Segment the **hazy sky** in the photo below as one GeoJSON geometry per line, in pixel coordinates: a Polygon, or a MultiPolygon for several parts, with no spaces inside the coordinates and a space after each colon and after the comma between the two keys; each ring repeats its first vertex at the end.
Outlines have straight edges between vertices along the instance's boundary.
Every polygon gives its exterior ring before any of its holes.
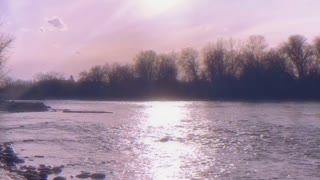
{"type": "Polygon", "coordinates": [[[320,35],[320,0],[315,0],[0,0],[0,16],[2,20],[2,30],[12,35],[15,39],[10,51],[10,57],[6,68],[10,69],[10,75],[16,78],[30,79],[38,72],[54,71],[63,72],[67,77],[71,74],[77,75],[80,71],[88,69],[93,65],[116,62],[131,62],[136,53],[145,49],[153,49],[159,52],[166,52],[191,46],[200,48],[206,44],[222,37],[244,38],[250,35],[264,35],[270,44],[274,44],[284,41],[291,34],[302,34],[309,38],[320,35]]]}

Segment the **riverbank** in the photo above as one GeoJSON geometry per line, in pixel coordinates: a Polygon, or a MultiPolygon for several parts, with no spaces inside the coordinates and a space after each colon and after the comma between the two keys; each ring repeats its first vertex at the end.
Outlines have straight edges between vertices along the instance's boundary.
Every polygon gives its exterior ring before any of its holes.
{"type": "MultiPolygon", "coordinates": [[[[26,161],[18,156],[15,152],[12,147],[11,148],[12,143],[5,143],[1,145],[0,146],[0,160],[1,164],[0,169],[2,170],[1,174],[0,179],[19,179],[24,180],[22,179],[33,180],[45,180],[50,176],[54,174],[56,175],[62,172],[62,170],[64,166],[57,167],[53,167],[44,165],[39,165],[39,167],[29,166],[23,165],[26,161]]],[[[57,176],[52,179],[57,180],[61,180],[66,179],[66,178],[58,176],[57,176]]]]}
{"type": "Polygon", "coordinates": [[[0,179],[3,180],[25,180],[27,179],[14,173],[12,173],[5,171],[1,169],[0,170],[0,179]]]}
{"type": "MultiPolygon", "coordinates": [[[[26,178],[20,175],[15,172],[15,162],[18,162],[19,158],[15,155],[11,148],[8,148],[9,144],[10,143],[5,143],[1,145],[0,146],[0,179],[3,180],[26,180],[26,178]]],[[[21,159],[20,162],[22,161],[21,159]]]]}
{"type": "MultiPolygon", "coordinates": [[[[25,161],[23,158],[19,158],[12,147],[12,143],[4,143],[0,145],[0,179],[3,180],[46,180],[49,178],[55,180],[66,180],[67,177],[59,176],[63,171],[64,165],[58,166],[53,166],[41,164],[38,167],[34,166],[30,166],[24,165],[25,161]]],[[[89,178],[97,180],[102,180],[106,178],[106,175],[101,173],[93,173],[81,171],[81,173],[75,176],[71,175],[68,178],[74,179],[75,178],[81,179],[85,179],[89,178]]],[[[34,156],[38,157],[42,158],[42,156],[34,156]]]]}
{"type": "Polygon", "coordinates": [[[44,112],[50,110],[50,107],[41,102],[31,102],[13,101],[0,101],[0,111],[11,112],[44,112]]]}

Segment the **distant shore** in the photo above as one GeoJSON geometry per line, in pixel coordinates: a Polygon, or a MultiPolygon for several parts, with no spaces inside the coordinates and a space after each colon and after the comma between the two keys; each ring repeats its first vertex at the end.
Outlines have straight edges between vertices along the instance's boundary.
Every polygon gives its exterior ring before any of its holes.
{"type": "Polygon", "coordinates": [[[96,102],[103,101],[108,101],[112,102],[116,101],[125,102],[131,102],[129,101],[137,102],[166,101],[192,101],[217,102],[221,101],[222,102],[320,102],[320,99],[314,98],[190,98],[168,97],[158,97],[160,98],[154,97],[147,97],[145,98],[68,98],[64,99],[58,98],[54,98],[32,99],[16,99],[13,101],[20,102],[39,102],[39,103],[47,101],[98,101],[96,102]]]}

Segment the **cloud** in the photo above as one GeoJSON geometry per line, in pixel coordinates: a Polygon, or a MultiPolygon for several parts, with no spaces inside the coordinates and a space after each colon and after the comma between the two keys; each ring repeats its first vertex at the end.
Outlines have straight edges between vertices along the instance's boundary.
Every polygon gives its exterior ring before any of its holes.
{"type": "Polygon", "coordinates": [[[47,31],[66,31],[68,30],[67,26],[60,17],[55,16],[50,18],[45,18],[45,25],[41,27],[40,26],[40,31],[44,32],[47,31]]]}
{"type": "Polygon", "coordinates": [[[23,28],[18,29],[20,30],[20,32],[25,33],[32,32],[32,29],[23,27],[23,28]]]}
{"type": "Polygon", "coordinates": [[[59,29],[63,29],[65,26],[60,18],[56,17],[51,19],[50,20],[49,18],[47,22],[53,26],[59,29]]]}

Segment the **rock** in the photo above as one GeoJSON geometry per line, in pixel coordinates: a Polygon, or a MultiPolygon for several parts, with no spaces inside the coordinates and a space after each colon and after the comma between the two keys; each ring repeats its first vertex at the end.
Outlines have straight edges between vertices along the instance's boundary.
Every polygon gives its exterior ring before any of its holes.
{"type": "Polygon", "coordinates": [[[91,175],[91,179],[99,180],[107,178],[106,177],[106,175],[104,174],[99,173],[95,173],[91,175]]]}
{"type": "Polygon", "coordinates": [[[36,155],[33,157],[38,158],[44,158],[44,156],[36,155]]]}
{"type": "Polygon", "coordinates": [[[26,170],[28,168],[26,167],[28,166],[24,165],[20,167],[20,170],[26,170]]]}
{"type": "Polygon", "coordinates": [[[172,137],[166,136],[168,137],[165,137],[159,140],[161,142],[167,142],[172,139],[170,138],[172,137]]]}
{"type": "Polygon", "coordinates": [[[36,169],[36,167],[32,166],[28,166],[26,169],[30,171],[35,171],[36,169]]]}
{"type": "Polygon", "coordinates": [[[23,176],[24,175],[24,171],[20,170],[17,170],[17,174],[23,176]]]}
{"type": "Polygon", "coordinates": [[[12,142],[4,142],[3,145],[5,146],[9,146],[13,144],[12,142]]]}
{"type": "Polygon", "coordinates": [[[20,170],[15,169],[11,169],[8,171],[16,173],[20,170]]]}
{"type": "Polygon", "coordinates": [[[90,178],[91,176],[91,174],[89,173],[82,173],[76,176],[76,177],[81,179],[90,178]]]}
{"type": "Polygon", "coordinates": [[[52,179],[54,180],[66,180],[66,178],[59,176],[54,178],[52,179]]]}
{"type": "Polygon", "coordinates": [[[23,142],[32,142],[36,140],[33,139],[26,139],[28,140],[23,140],[23,142]]]}
{"type": "Polygon", "coordinates": [[[9,101],[5,101],[0,103],[0,111],[17,112],[40,112],[49,111],[50,107],[45,105],[44,103],[38,102],[23,102],[9,101]]]}
{"type": "Polygon", "coordinates": [[[53,173],[52,169],[48,167],[43,167],[45,168],[38,168],[38,171],[41,173],[49,175],[53,174],[53,173]]]}
{"type": "Polygon", "coordinates": [[[23,176],[27,178],[27,180],[43,180],[41,178],[36,171],[29,171],[25,172],[23,176]]]}
{"type": "Polygon", "coordinates": [[[18,157],[15,161],[16,164],[21,164],[26,162],[22,159],[20,157],[19,159],[18,157]]]}
{"type": "Polygon", "coordinates": [[[9,154],[13,154],[14,152],[12,148],[7,146],[6,146],[4,151],[2,152],[9,154]]]}
{"type": "Polygon", "coordinates": [[[54,174],[58,174],[62,172],[62,168],[60,167],[53,167],[52,170],[54,174]]]}
{"type": "Polygon", "coordinates": [[[46,180],[48,177],[48,175],[44,173],[41,173],[40,171],[39,176],[40,176],[42,180],[46,180]]]}
{"type": "Polygon", "coordinates": [[[2,157],[4,162],[7,166],[15,166],[16,160],[17,162],[18,157],[15,156],[14,153],[4,153],[2,157]]]}

